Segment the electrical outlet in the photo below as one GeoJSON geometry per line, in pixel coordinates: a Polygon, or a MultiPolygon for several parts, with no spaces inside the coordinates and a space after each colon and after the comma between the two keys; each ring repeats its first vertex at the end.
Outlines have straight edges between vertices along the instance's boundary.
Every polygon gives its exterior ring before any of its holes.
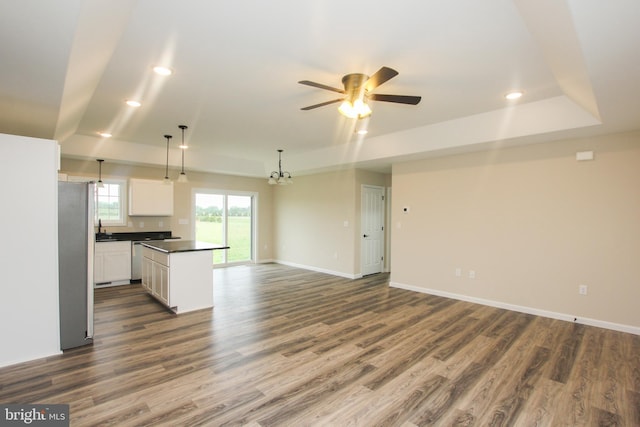
{"type": "Polygon", "coordinates": [[[462,269],[458,267],[458,268],[455,269],[455,276],[457,277],[461,277],[462,275],[462,269]]]}
{"type": "Polygon", "coordinates": [[[474,279],[476,278],[476,274],[475,270],[469,270],[469,271],[468,275],[469,279],[474,279]]]}
{"type": "Polygon", "coordinates": [[[582,295],[587,295],[588,291],[588,289],[587,285],[579,285],[579,294],[582,295]]]}

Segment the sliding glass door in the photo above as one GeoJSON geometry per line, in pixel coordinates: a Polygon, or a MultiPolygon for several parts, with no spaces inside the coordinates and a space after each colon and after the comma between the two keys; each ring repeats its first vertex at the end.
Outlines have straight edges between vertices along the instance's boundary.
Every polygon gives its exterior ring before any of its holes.
{"type": "Polygon", "coordinates": [[[214,250],[213,264],[225,264],[249,262],[253,261],[254,235],[254,223],[253,219],[254,194],[225,193],[212,191],[208,192],[199,190],[194,193],[195,207],[195,239],[201,241],[228,246],[229,250],[214,250]]]}

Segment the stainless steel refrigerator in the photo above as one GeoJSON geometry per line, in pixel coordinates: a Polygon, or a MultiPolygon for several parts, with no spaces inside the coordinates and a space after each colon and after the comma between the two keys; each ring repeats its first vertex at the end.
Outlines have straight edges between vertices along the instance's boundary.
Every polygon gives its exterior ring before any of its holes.
{"type": "Polygon", "coordinates": [[[63,350],[93,343],[94,298],[93,270],[95,235],[94,230],[94,183],[58,182],[58,244],[59,278],[60,344],[63,350]]]}

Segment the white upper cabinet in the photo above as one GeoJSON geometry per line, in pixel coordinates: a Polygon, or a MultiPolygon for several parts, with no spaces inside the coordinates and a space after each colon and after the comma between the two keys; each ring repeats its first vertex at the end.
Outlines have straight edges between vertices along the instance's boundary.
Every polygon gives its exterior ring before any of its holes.
{"type": "Polygon", "coordinates": [[[173,190],[174,192],[173,182],[166,183],[160,180],[129,179],[129,216],[173,216],[173,190]]]}

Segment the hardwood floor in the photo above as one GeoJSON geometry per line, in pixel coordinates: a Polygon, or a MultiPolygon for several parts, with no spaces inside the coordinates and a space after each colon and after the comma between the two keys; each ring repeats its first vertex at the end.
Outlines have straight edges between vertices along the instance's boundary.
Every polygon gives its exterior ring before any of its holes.
{"type": "Polygon", "coordinates": [[[68,351],[63,355],[0,369],[0,403],[70,403],[72,426],[127,426],[131,425],[376,426],[451,425],[478,426],[640,426],[640,336],[558,321],[389,287],[386,273],[353,280],[272,264],[223,268],[215,271],[215,308],[176,316],[163,309],[136,285],[96,290],[96,339],[94,345],[68,351]]]}

